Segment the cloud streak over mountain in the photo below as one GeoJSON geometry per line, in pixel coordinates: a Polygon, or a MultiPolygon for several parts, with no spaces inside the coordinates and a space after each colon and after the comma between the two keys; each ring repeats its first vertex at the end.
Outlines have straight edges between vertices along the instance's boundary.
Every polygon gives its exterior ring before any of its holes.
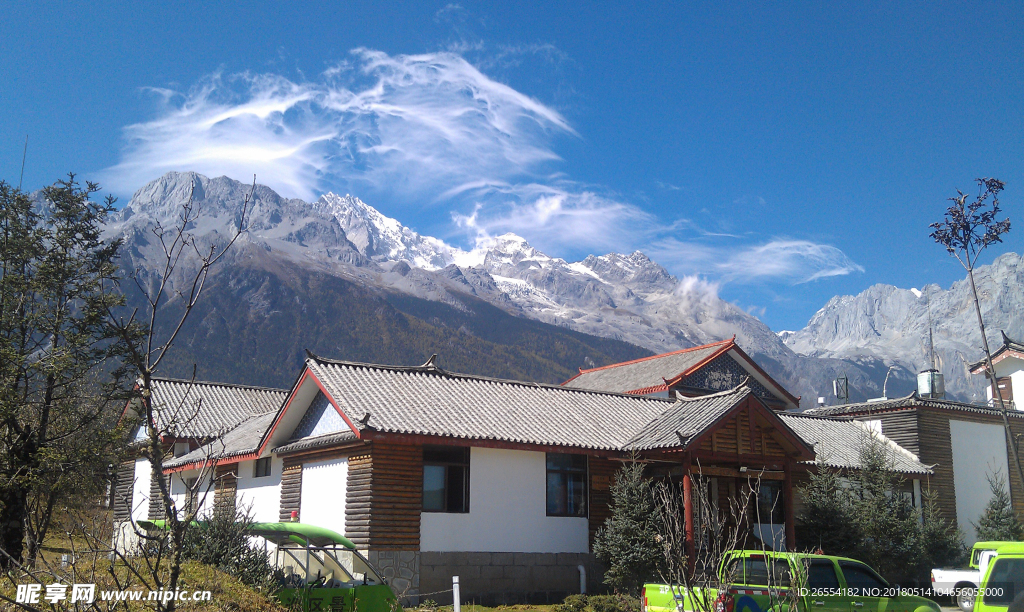
{"type": "Polygon", "coordinates": [[[103,172],[99,179],[114,191],[129,192],[168,170],[195,171],[212,176],[252,177],[286,195],[312,200],[325,190],[357,193],[366,198],[441,209],[435,217],[451,217],[450,235],[480,244],[508,231],[520,234],[547,251],[562,254],[573,249],[614,251],[649,250],[678,274],[704,274],[725,283],[766,279],[800,283],[864,270],[836,248],[804,240],[776,240],[752,245],[734,236],[716,236],[656,217],[602,186],[582,183],[557,171],[562,158],[555,149],[560,139],[580,137],[564,116],[555,109],[489,77],[462,56],[452,52],[394,56],[368,49],[355,49],[350,57],[311,80],[296,81],[276,74],[211,74],[188,90],[150,89],[157,101],[156,115],[149,121],[127,126],[121,162],[103,172]]]}

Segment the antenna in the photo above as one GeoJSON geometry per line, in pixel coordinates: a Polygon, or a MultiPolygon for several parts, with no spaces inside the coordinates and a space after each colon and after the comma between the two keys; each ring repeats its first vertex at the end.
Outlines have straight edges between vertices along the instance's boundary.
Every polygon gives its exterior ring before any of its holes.
{"type": "Polygon", "coordinates": [[[28,135],[26,135],[25,143],[23,151],[23,159],[19,181],[18,191],[21,191],[22,187],[23,177],[27,153],[28,135]]]}
{"type": "Polygon", "coordinates": [[[932,371],[936,369],[936,363],[933,338],[933,330],[932,321],[930,313],[930,294],[926,298],[926,306],[928,318],[929,339],[930,362],[932,371]]]}

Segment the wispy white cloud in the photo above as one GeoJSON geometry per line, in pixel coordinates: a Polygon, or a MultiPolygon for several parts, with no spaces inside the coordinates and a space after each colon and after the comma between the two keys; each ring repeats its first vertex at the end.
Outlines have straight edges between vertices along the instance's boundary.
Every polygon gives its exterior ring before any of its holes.
{"type": "MultiPolygon", "coordinates": [[[[368,49],[358,49],[314,79],[291,79],[275,74],[211,74],[188,90],[149,89],[157,104],[153,119],[124,128],[126,144],[120,162],[103,173],[99,180],[115,192],[128,193],[169,170],[183,170],[242,178],[251,175],[285,195],[312,199],[328,188],[356,193],[370,201],[408,202],[412,207],[432,206],[449,211],[453,224],[448,236],[483,241],[506,232],[516,232],[551,254],[643,250],[678,275],[701,275],[714,280],[685,284],[695,294],[716,294],[719,284],[765,280],[800,283],[862,270],[836,247],[803,240],[778,239],[751,245],[748,237],[705,230],[689,219],[660,220],[602,186],[581,183],[559,172],[558,139],[579,137],[570,123],[558,110],[484,74],[481,62],[471,63],[456,51],[394,56],[368,49]]],[[[498,66],[525,55],[540,54],[565,62],[562,52],[548,44],[500,48],[490,60],[498,66]]],[[[453,4],[442,9],[440,16],[459,14],[460,6],[453,4]]],[[[662,190],[680,190],[676,185],[654,181],[662,190]]],[[[402,217],[397,203],[388,212],[402,217]]]]}
{"type": "Polygon", "coordinates": [[[761,244],[745,245],[734,240],[688,241],[671,238],[655,240],[651,251],[654,257],[674,269],[701,271],[705,274],[714,274],[722,283],[768,281],[778,281],[797,284],[864,271],[863,267],[852,260],[837,247],[811,241],[777,238],[761,244]]]}
{"type": "Polygon", "coordinates": [[[126,145],[121,162],[106,171],[101,178],[114,190],[130,191],[168,170],[191,170],[214,175],[248,176],[255,172],[261,181],[287,194],[307,198],[326,185],[344,184],[375,190],[421,195],[438,193],[482,182],[513,183],[534,178],[543,165],[560,160],[549,144],[555,134],[577,135],[564,117],[555,110],[506,85],[490,79],[458,54],[445,52],[411,56],[394,56],[367,49],[356,49],[350,61],[339,63],[313,81],[296,82],[275,74],[212,74],[188,91],[151,90],[157,97],[157,112],[154,120],[125,127],[126,145]]]}

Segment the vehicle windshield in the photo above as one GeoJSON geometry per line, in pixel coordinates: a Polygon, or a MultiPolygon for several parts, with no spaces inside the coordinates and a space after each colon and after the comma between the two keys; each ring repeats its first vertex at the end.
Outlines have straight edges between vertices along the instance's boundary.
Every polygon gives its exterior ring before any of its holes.
{"type": "Polygon", "coordinates": [[[1014,609],[1021,609],[1024,597],[1024,558],[997,557],[988,575],[988,580],[984,587],[983,600],[986,605],[998,607],[1009,607],[1012,603],[1014,609]]]}
{"type": "Polygon", "coordinates": [[[275,564],[283,573],[285,587],[296,588],[308,585],[315,587],[334,588],[342,588],[368,584],[383,584],[383,581],[363,556],[353,550],[342,547],[317,547],[281,546],[275,552],[275,564]]]}

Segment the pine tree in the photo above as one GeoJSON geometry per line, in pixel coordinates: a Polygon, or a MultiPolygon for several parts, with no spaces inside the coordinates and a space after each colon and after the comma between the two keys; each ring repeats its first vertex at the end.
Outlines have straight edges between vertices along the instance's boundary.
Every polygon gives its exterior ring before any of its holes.
{"type": "Polygon", "coordinates": [[[875,436],[861,448],[860,457],[861,468],[854,477],[856,521],[863,538],[857,558],[867,562],[886,576],[896,580],[911,579],[914,568],[908,567],[907,560],[921,558],[924,548],[918,511],[904,494],[905,480],[894,470],[892,452],[886,444],[875,436]]]}
{"type": "Polygon", "coordinates": [[[658,537],[658,514],[652,485],[643,475],[643,464],[635,461],[626,463],[616,476],[610,492],[612,497],[612,513],[597,533],[594,544],[594,555],[609,567],[603,581],[616,591],[637,596],[644,582],[658,577],[663,563],[663,556],[658,537]]]}
{"type": "Polygon", "coordinates": [[[1024,540],[1024,527],[1012,509],[1005,477],[999,469],[994,473],[990,473],[986,475],[992,495],[978,522],[974,524],[978,540],[985,541],[1017,541],[1024,540]]]}
{"type": "Polygon", "coordinates": [[[856,521],[853,500],[848,489],[841,485],[839,474],[819,460],[816,471],[809,472],[809,483],[799,489],[799,495],[804,501],[803,508],[797,519],[798,526],[797,533],[798,547],[803,550],[820,550],[829,555],[849,556],[855,554],[862,538],[856,521]]]}
{"type": "Polygon", "coordinates": [[[919,568],[926,571],[931,568],[939,567],[958,566],[964,559],[967,552],[962,532],[951,523],[942,518],[939,512],[937,503],[938,493],[929,489],[922,493],[922,514],[921,529],[924,552],[919,568]]]}

